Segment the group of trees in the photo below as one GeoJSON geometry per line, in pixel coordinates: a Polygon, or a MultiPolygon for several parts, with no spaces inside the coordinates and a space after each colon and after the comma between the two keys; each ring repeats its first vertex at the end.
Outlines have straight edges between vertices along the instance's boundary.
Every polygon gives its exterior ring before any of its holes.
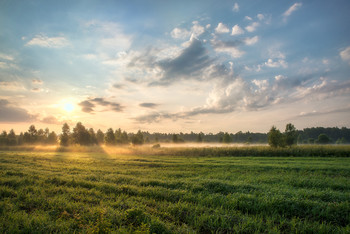
{"type": "Polygon", "coordinates": [[[62,132],[58,135],[53,131],[50,132],[48,128],[44,129],[38,129],[32,124],[26,132],[16,135],[13,129],[8,132],[4,131],[0,134],[0,145],[44,144],[59,144],[63,146],[67,146],[72,144],[87,145],[101,144],[112,145],[134,144],[170,142],[176,143],[191,142],[210,142],[233,143],[268,143],[273,147],[283,147],[290,146],[294,144],[322,144],[335,143],[342,144],[350,142],[350,129],[346,128],[307,128],[303,130],[296,130],[295,126],[291,123],[287,124],[284,133],[280,132],[274,125],[268,133],[252,133],[248,131],[244,133],[240,131],[236,133],[220,132],[215,134],[211,133],[206,134],[202,132],[198,133],[191,132],[189,133],[157,133],[141,132],[140,130],[136,133],[128,133],[120,129],[114,130],[110,127],[105,133],[99,129],[95,132],[93,128],[87,128],[79,121],[72,130],[66,122],[62,128],[62,132]]]}
{"type": "Polygon", "coordinates": [[[286,126],[284,133],[282,133],[274,126],[273,125],[268,134],[268,144],[273,147],[281,147],[292,146],[292,145],[297,143],[297,131],[294,125],[290,123],[289,122],[286,126]]]}
{"type": "Polygon", "coordinates": [[[10,145],[8,146],[27,144],[57,144],[58,137],[56,133],[53,131],[51,133],[47,127],[45,130],[41,129],[36,129],[35,125],[31,125],[28,130],[27,132],[22,132],[18,135],[16,135],[14,130],[12,129],[11,129],[8,134],[6,131],[2,131],[1,135],[0,136],[0,145],[10,145]]]}

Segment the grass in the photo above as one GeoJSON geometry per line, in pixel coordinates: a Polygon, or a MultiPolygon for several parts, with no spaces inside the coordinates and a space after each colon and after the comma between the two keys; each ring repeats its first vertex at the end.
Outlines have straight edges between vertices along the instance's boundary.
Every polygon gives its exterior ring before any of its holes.
{"type": "Polygon", "coordinates": [[[293,233],[301,232],[326,233],[350,233],[350,158],[344,157],[238,157],[214,157],[207,153],[205,157],[192,156],[193,150],[185,156],[179,156],[180,149],[171,155],[166,155],[163,149],[137,154],[133,151],[83,152],[0,151],[0,233],[50,233],[54,232],[115,233],[293,233]]]}

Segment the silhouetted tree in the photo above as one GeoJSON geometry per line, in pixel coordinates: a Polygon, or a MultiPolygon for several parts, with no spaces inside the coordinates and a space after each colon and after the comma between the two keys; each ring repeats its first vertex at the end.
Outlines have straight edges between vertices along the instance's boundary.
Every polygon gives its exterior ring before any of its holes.
{"type": "Polygon", "coordinates": [[[273,125],[268,133],[268,144],[272,147],[276,148],[277,147],[283,147],[285,142],[284,139],[283,134],[274,126],[273,125]]]}
{"type": "Polygon", "coordinates": [[[285,133],[284,131],[285,139],[284,137],[285,141],[285,144],[290,147],[291,146],[296,143],[296,129],[294,125],[290,123],[289,122],[286,126],[285,133]]]}
{"type": "Polygon", "coordinates": [[[37,140],[37,131],[34,125],[31,125],[28,130],[29,136],[30,134],[30,138],[29,142],[31,143],[35,143],[37,140]]]}
{"type": "Polygon", "coordinates": [[[172,142],[174,143],[178,143],[178,138],[177,134],[173,134],[172,137],[172,142]]]}
{"type": "Polygon", "coordinates": [[[109,128],[106,133],[105,136],[105,144],[108,145],[114,145],[115,143],[115,136],[112,128],[109,128]]]}
{"type": "Polygon", "coordinates": [[[90,128],[88,131],[90,136],[90,140],[91,144],[98,144],[96,135],[93,129],[94,128],[90,128]]]}
{"type": "Polygon", "coordinates": [[[50,133],[49,134],[47,138],[47,143],[50,144],[57,144],[57,138],[58,140],[57,134],[53,131],[50,133]]]}
{"type": "Polygon", "coordinates": [[[143,135],[141,131],[140,130],[136,133],[138,134],[134,134],[131,139],[132,144],[136,145],[140,145],[144,143],[143,135]]]}
{"type": "Polygon", "coordinates": [[[74,143],[82,145],[90,145],[91,143],[90,135],[88,131],[86,129],[84,125],[80,122],[79,121],[74,129],[73,127],[72,139],[74,143]]]}
{"type": "Polygon", "coordinates": [[[98,145],[99,144],[103,144],[104,142],[104,134],[99,128],[96,133],[96,137],[98,145]]]}
{"type": "Polygon", "coordinates": [[[230,133],[229,135],[226,131],[225,134],[223,136],[222,142],[224,143],[228,143],[232,142],[232,137],[231,139],[230,133]]]}
{"type": "Polygon", "coordinates": [[[65,122],[62,128],[62,133],[60,137],[60,145],[64,146],[68,146],[69,145],[70,129],[69,125],[66,123],[65,122]]]}
{"type": "Polygon", "coordinates": [[[17,142],[16,135],[13,129],[12,128],[7,136],[8,140],[8,145],[14,146],[12,145],[17,145],[17,142]]]}
{"type": "Polygon", "coordinates": [[[320,134],[318,137],[317,143],[322,144],[327,144],[331,142],[330,138],[325,134],[320,134]]]}

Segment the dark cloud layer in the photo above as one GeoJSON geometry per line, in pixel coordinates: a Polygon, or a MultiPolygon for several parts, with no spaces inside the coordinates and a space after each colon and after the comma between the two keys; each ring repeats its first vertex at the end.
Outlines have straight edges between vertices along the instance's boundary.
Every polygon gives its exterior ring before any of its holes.
{"type": "Polygon", "coordinates": [[[138,105],[141,107],[150,108],[154,108],[158,106],[158,104],[154,103],[142,103],[138,105]]]}
{"type": "Polygon", "coordinates": [[[0,99],[0,122],[24,122],[31,121],[35,120],[35,116],[30,115],[25,109],[12,105],[8,100],[4,99],[0,99]]]}
{"type": "Polygon", "coordinates": [[[82,107],[82,111],[88,113],[93,113],[95,107],[100,106],[106,107],[108,108],[107,110],[115,111],[116,112],[120,112],[123,110],[123,106],[122,106],[118,103],[108,101],[103,98],[92,98],[94,99],[89,99],[81,102],[78,104],[82,107]]]}

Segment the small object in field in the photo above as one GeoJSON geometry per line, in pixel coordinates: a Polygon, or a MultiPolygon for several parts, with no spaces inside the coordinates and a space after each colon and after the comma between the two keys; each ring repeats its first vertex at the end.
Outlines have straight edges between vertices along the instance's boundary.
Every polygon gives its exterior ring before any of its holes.
{"type": "Polygon", "coordinates": [[[160,148],[160,144],[156,144],[151,147],[153,148],[160,148]]]}

